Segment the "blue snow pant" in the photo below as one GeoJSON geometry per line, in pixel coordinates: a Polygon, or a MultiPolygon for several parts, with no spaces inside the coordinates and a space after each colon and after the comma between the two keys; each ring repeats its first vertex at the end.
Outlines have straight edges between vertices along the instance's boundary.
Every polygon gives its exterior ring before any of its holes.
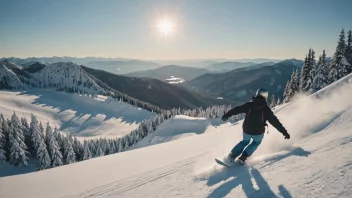
{"type": "Polygon", "coordinates": [[[243,134],[243,140],[238,143],[232,150],[231,152],[234,157],[238,157],[239,156],[244,152],[248,155],[246,156],[251,156],[255,151],[261,143],[264,136],[264,134],[258,135],[251,135],[244,133],[243,134]],[[252,142],[250,142],[251,140],[252,138],[252,142]]]}

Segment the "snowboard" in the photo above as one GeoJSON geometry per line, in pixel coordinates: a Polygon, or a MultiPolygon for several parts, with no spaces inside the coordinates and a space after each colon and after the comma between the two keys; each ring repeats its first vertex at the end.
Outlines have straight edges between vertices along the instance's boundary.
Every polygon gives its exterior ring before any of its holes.
{"type": "Polygon", "coordinates": [[[236,160],[235,163],[231,164],[232,165],[227,164],[221,160],[215,158],[215,161],[219,164],[223,166],[228,168],[238,165],[238,164],[243,165],[245,165],[243,164],[245,163],[240,160],[236,160]]]}

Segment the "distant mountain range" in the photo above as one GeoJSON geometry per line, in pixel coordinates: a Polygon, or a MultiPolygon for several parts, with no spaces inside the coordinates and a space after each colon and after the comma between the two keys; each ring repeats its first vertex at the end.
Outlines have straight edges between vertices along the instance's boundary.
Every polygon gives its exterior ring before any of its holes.
{"type": "Polygon", "coordinates": [[[123,74],[131,72],[150,69],[154,69],[162,66],[154,62],[135,59],[113,58],[103,58],[89,57],[85,58],[65,57],[36,57],[23,59],[11,57],[12,58],[4,58],[0,59],[0,60],[7,60],[20,66],[24,67],[24,68],[37,62],[41,62],[46,64],[50,64],[60,62],[72,62],[81,65],[83,65],[98,69],[102,69],[114,73],[119,74],[123,74]]]}
{"type": "MultiPolygon", "coordinates": [[[[192,67],[197,67],[207,69],[208,66],[212,72],[212,65],[231,62],[242,63],[249,65],[267,62],[277,62],[280,60],[257,58],[259,59],[199,59],[177,60],[157,60],[149,61],[136,59],[118,58],[110,58],[90,57],[80,58],[63,56],[65,57],[58,57],[45,57],[17,58],[13,57],[5,58],[1,58],[0,61],[5,60],[14,63],[19,66],[26,67],[33,64],[37,62],[42,62],[46,64],[61,62],[72,62],[80,65],[84,65],[92,68],[105,70],[117,74],[124,74],[139,71],[152,70],[162,66],[169,65],[178,65],[192,67]]],[[[232,69],[236,69],[238,67],[232,67],[232,69]]],[[[215,71],[219,71],[217,68],[215,71]]],[[[227,68],[226,71],[230,71],[227,68]]]]}
{"type": "Polygon", "coordinates": [[[174,60],[153,60],[153,62],[155,62],[161,65],[183,65],[193,67],[199,67],[206,68],[206,67],[211,65],[216,64],[227,62],[233,62],[244,63],[249,62],[255,64],[257,64],[267,62],[274,62],[276,63],[281,61],[283,60],[274,59],[258,58],[254,58],[252,59],[194,59],[174,60]]]}
{"type": "Polygon", "coordinates": [[[67,63],[62,62],[49,64],[38,62],[28,66],[22,67],[6,60],[0,61],[0,89],[23,90],[30,88],[53,88],[70,92],[86,93],[95,95],[98,94],[106,95],[117,94],[130,104],[145,108],[149,110],[154,110],[156,106],[163,109],[180,108],[188,108],[205,107],[220,104],[234,104],[233,100],[219,100],[214,96],[210,96],[191,91],[181,86],[169,84],[165,82],[155,79],[131,77],[123,76],[78,65],[71,62],[67,63]]]}
{"type": "Polygon", "coordinates": [[[164,81],[171,78],[172,76],[175,78],[179,78],[183,79],[187,81],[195,78],[199,76],[204,74],[209,73],[209,70],[201,68],[190,67],[173,65],[167,65],[169,66],[164,66],[156,69],[143,71],[139,71],[131,73],[125,74],[129,76],[140,77],[144,77],[158,79],[164,81]]]}
{"type": "Polygon", "coordinates": [[[293,71],[293,70],[302,68],[303,61],[294,59],[290,59],[275,64],[271,66],[256,65],[237,69],[225,73],[215,74],[205,74],[190,81],[184,83],[183,85],[189,89],[204,93],[210,93],[217,96],[238,101],[247,101],[254,95],[256,90],[261,87],[268,89],[271,94],[278,96],[282,96],[285,86],[293,71]]]}
{"type": "Polygon", "coordinates": [[[275,62],[266,62],[262,63],[248,62],[220,62],[222,63],[217,63],[210,65],[209,65],[206,67],[205,68],[212,72],[221,73],[227,72],[233,70],[250,66],[254,66],[258,67],[265,66],[271,66],[275,64],[275,62]]]}
{"type": "Polygon", "coordinates": [[[128,95],[139,100],[144,101],[165,109],[176,108],[188,108],[205,107],[218,104],[237,104],[232,100],[220,100],[213,96],[207,95],[189,90],[181,86],[169,84],[156,79],[148,78],[141,78],[124,76],[118,75],[101,70],[98,70],[82,66],[83,69],[93,77],[104,83],[115,90],[128,95]]]}

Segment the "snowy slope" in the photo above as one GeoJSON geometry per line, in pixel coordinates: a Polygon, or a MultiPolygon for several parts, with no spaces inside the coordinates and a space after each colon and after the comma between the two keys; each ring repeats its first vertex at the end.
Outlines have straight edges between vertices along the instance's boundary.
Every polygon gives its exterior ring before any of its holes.
{"type": "Polygon", "coordinates": [[[19,117],[26,117],[30,122],[30,114],[32,113],[38,117],[38,120],[44,123],[49,122],[53,127],[56,126],[62,131],[75,133],[78,137],[121,137],[137,128],[139,123],[144,120],[150,118],[156,114],[140,109],[128,104],[109,99],[103,96],[93,98],[76,94],[71,94],[48,89],[31,89],[31,90],[20,92],[0,91],[0,111],[5,117],[10,118],[11,114],[15,111],[19,117]]]}
{"type": "Polygon", "coordinates": [[[106,90],[101,87],[78,65],[71,62],[59,63],[55,63],[46,65],[41,63],[34,64],[24,69],[23,68],[15,64],[5,60],[0,62],[0,81],[4,81],[3,77],[7,77],[6,81],[9,87],[0,87],[1,88],[5,88],[20,89],[32,87],[41,88],[55,87],[56,88],[62,89],[66,88],[73,89],[72,92],[78,90],[81,92],[85,91],[85,92],[93,94],[105,94],[106,90]],[[41,67],[38,67],[38,64],[40,64],[41,67]]]}
{"type": "Polygon", "coordinates": [[[180,115],[173,118],[169,119],[159,125],[156,131],[146,137],[128,149],[129,150],[140,148],[157,144],[168,142],[195,135],[200,135],[207,131],[210,131],[220,124],[220,120],[211,120],[203,118],[197,118],[180,115]]]}
{"type": "MultiPolygon", "coordinates": [[[[350,197],[352,190],[352,132],[352,84],[328,87],[329,95],[325,95],[319,99],[312,97],[301,98],[298,102],[278,108],[278,116],[292,135],[291,140],[284,140],[282,135],[271,127],[258,151],[248,160],[248,165],[227,169],[215,164],[214,158],[226,155],[233,146],[241,137],[241,124],[234,125],[227,123],[216,126],[204,128],[204,132],[184,138],[173,141],[133,150],[57,168],[24,175],[0,178],[0,197],[172,197],[350,197]]],[[[352,78],[350,75],[347,81],[352,78]]],[[[183,122],[177,125],[182,126],[183,122]]]]}
{"type": "Polygon", "coordinates": [[[40,80],[43,87],[51,87],[54,85],[61,87],[77,87],[90,93],[106,93],[94,80],[90,78],[82,68],[78,65],[71,62],[67,63],[55,63],[47,65],[41,70],[37,72],[32,74],[35,78],[40,80]]]}
{"type": "Polygon", "coordinates": [[[15,89],[20,89],[26,87],[26,85],[22,83],[20,79],[10,68],[13,67],[17,67],[17,66],[6,61],[2,61],[1,63],[0,61],[0,79],[7,78],[7,80],[9,83],[10,81],[9,86],[15,89]]]}

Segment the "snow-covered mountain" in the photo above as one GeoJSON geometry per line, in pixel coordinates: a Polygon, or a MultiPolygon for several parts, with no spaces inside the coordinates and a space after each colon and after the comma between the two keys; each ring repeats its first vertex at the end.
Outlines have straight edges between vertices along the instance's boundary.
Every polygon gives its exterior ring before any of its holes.
{"type": "Polygon", "coordinates": [[[38,57],[24,58],[24,59],[12,57],[7,58],[0,58],[0,61],[7,60],[21,66],[25,68],[33,64],[38,62],[42,62],[46,64],[49,64],[61,62],[71,62],[75,63],[79,65],[85,65],[97,69],[101,69],[117,74],[121,74],[150,69],[154,69],[162,66],[155,62],[135,59],[119,58],[110,58],[88,57],[83,58],[71,57],[38,57]]]}
{"type": "MultiPolygon", "coordinates": [[[[352,121],[352,74],[318,92],[316,97],[299,97],[296,102],[280,106],[276,109],[276,113],[291,135],[291,140],[284,140],[282,135],[270,126],[270,133],[265,135],[264,141],[257,151],[248,161],[247,166],[239,166],[228,169],[216,164],[214,158],[220,158],[226,155],[241,138],[242,134],[241,124],[221,123],[210,124],[201,119],[191,122],[199,122],[199,126],[211,126],[209,127],[190,127],[188,132],[184,127],[178,135],[190,133],[197,128],[197,135],[186,136],[164,143],[107,156],[30,174],[0,178],[0,197],[176,197],[350,197],[352,190],[352,121]]],[[[182,121],[177,123],[169,121],[158,127],[176,130],[178,126],[183,126],[182,121]]],[[[177,134],[165,130],[171,137],[177,134]]],[[[191,120],[184,117],[185,123],[191,120]]]]}
{"type": "MultiPolygon", "coordinates": [[[[0,88],[7,88],[20,89],[25,87],[26,85],[22,82],[21,81],[19,76],[10,69],[18,67],[15,64],[7,62],[8,61],[3,61],[1,62],[0,63],[0,77],[1,81],[0,84],[0,88]]],[[[21,68],[16,68],[19,69],[21,68]]]]}
{"type": "Polygon", "coordinates": [[[98,85],[92,78],[88,76],[84,70],[78,65],[73,63],[67,62],[69,63],[56,63],[50,64],[44,67],[40,70],[32,74],[33,77],[39,80],[40,86],[45,87],[71,87],[86,91],[86,92],[99,93],[103,93],[106,91],[98,85]]]}
{"type": "Polygon", "coordinates": [[[92,94],[103,94],[107,92],[101,87],[78,65],[70,62],[66,63],[55,63],[46,65],[42,63],[36,63],[24,68],[8,61],[4,60],[0,62],[0,79],[3,86],[0,88],[17,89],[30,88],[34,87],[47,88],[53,87],[54,88],[71,90],[72,92],[77,91],[84,92],[92,94]]]}

